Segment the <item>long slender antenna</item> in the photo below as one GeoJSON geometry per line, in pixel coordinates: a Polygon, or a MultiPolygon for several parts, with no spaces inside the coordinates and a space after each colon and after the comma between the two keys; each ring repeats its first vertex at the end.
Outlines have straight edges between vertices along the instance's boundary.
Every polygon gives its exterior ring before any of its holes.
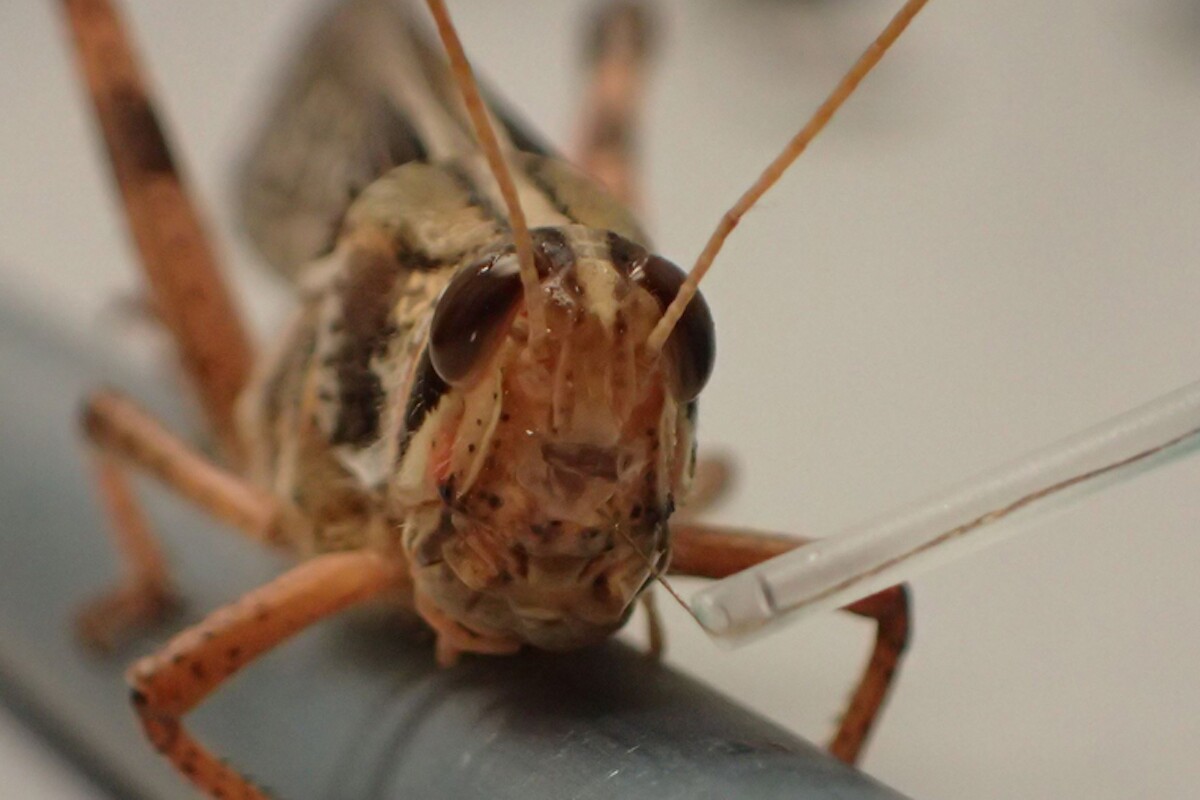
{"type": "Polygon", "coordinates": [[[493,128],[471,67],[443,0],[427,0],[428,7],[433,17],[478,140],[501,192],[509,216],[529,318],[531,342],[537,342],[547,333],[543,297],[534,258],[532,239],[523,210],[520,205],[515,184],[493,128]]]}
{"type": "Polygon", "coordinates": [[[908,0],[875,41],[871,44],[810,119],[763,172],[755,182],[724,215],[677,294],[648,338],[646,347],[652,351],[660,350],[698,289],[698,285],[712,264],[727,238],[747,211],[771,188],[825,126],[845,100],[854,92],[860,82],[878,62],[929,0],[908,0]]]}
{"type": "Polygon", "coordinates": [[[627,532],[618,526],[617,531],[625,540],[638,557],[645,563],[650,570],[652,578],[661,585],[681,608],[704,630],[709,630],[701,618],[670,583],[664,575],[662,570],[656,565],[653,559],[642,551],[627,532]]]}

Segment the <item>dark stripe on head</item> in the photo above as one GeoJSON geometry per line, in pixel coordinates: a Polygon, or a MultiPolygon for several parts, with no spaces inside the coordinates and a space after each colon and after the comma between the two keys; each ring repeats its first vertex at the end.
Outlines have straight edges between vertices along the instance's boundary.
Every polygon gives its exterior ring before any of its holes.
{"type": "Polygon", "coordinates": [[[461,165],[447,162],[439,165],[446,173],[452,177],[468,196],[469,203],[482,211],[503,230],[508,230],[509,226],[507,215],[494,205],[479,188],[461,165]]]}
{"type": "Polygon", "coordinates": [[[394,330],[391,315],[401,271],[393,258],[379,253],[356,251],[351,257],[345,280],[337,289],[340,302],[341,345],[331,357],[331,365],[335,368],[339,394],[338,413],[331,441],[335,444],[367,445],[378,436],[380,413],[385,398],[380,378],[371,368],[372,358],[385,352],[393,337],[394,330]]]}
{"type": "Polygon", "coordinates": [[[525,176],[539,191],[556,211],[568,219],[575,222],[580,222],[568,205],[558,195],[554,182],[545,176],[542,167],[548,163],[545,159],[538,157],[522,159],[521,166],[525,176]]]}

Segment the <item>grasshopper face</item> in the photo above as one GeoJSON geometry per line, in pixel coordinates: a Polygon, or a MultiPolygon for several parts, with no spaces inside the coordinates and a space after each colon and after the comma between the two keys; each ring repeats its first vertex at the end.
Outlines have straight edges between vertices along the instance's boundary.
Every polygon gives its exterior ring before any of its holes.
{"type": "MultiPolygon", "coordinates": [[[[437,488],[438,509],[414,517],[406,543],[418,568],[418,586],[458,619],[486,630],[510,633],[544,647],[571,647],[606,635],[623,622],[634,599],[668,557],[666,521],[692,470],[694,399],[712,367],[712,322],[703,300],[691,304],[688,317],[663,353],[646,352],[645,341],[683,279],[681,270],[618,235],[578,224],[533,231],[549,335],[533,342],[512,248],[500,248],[458,271],[440,298],[432,320],[425,380],[445,392],[406,458],[423,461],[420,483],[437,488]]],[[[398,477],[412,476],[411,462],[398,477]]]]}

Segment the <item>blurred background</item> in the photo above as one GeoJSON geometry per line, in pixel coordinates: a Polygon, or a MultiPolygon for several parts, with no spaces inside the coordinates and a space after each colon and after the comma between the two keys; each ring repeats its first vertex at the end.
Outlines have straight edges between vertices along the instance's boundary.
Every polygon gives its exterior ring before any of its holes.
{"type": "MultiPolygon", "coordinates": [[[[716,520],[776,531],[823,535],[964,478],[1195,379],[1200,360],[1200,4],[1193,0],[1096,0],[960,2],[934,1],[836,120],[734,235],[704,286],[720,332],[717,370],[701,406],[701,446],[732,452],[742,469],[716,520]]],[[[1190,797],[1200,776],[1200,692],[1195,681],[1200,611],[1200,463],[1193,460],[1132,481],[1059,514],[1032,532],[915,581],[916,637],[897,692],[866,755],[865,770],[913,798],[1190,797]]],[[[662,254],[684,265],[694,257],[720,215],[814,108],[899,4],[890,0],[663,0],[661,44],[644,124],[646,219],[662,254]]],[[[119,371],[170,377],[160,335],[118,310],[139,283],[53,3],[0,4],[0,311],[44,344],[46,353],[96,341],[119,371]]],[[[259,330],[271,330],[287,301],[238,236],[230,200],[234,171],[288,47],[305,27],[314,4],[305,0],[180,4],[127,0],[127,9],[178,144],[259,330]]],[[[664,596],[671,662],[807,738],[823,741],[868,649],[870,625],[838,614],[807,622],[735,652],[720,651],[664,596]]],[[[533,125],[563,148],[570,142],[579,86],[578,47],[589,3],[563,0],[459,0],[451,5],[476,66],[533,125]]],[[[0,713],[0,773],[31,782],[0,797],[99,797],[16,723],[0,713]]],[[[0,427],[68,428],[72,418],[26,419],[3,411],[0,427]]],[[[81,368],[97,381],[120,381],[98,362],[81,368]]],[[[18,471],[25,453],[9,451],[0,458],[18,471]]],[[[0,380],[10,390],[24,379],[9,371],[0,380]]]]}

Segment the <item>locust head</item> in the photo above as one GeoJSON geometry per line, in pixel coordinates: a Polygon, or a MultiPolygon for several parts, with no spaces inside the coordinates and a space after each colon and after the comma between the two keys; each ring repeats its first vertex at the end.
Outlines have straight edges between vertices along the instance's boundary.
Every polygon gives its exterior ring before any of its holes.
{"type": "Polygon", "coordinates": [[[664,348],[648,349],[646,341],[685,278],[680,269],[618,235],[581,226],[533,230],[545,330],[535,332],[511,247],[498,249],[459,270],[440,298],[431,324],[426,366],[445,387],[435,427],[422,447],[429,454],[423,483],[437,485],[442,506],[441,535],[424,537],[414,560],[445,566],[466,588],[504,600],[523,638],[548,646],[573,646],[619,625],[640,589],[667,558],[666,520],[693,467],[694,401],[711,371],[714,351],[712,321],[703,299],[696,297],[664,348]],[[549,621],[574,625],[569,632],[549,621]],[[531,626],[548,634],[541,642],[531,626]]]}

